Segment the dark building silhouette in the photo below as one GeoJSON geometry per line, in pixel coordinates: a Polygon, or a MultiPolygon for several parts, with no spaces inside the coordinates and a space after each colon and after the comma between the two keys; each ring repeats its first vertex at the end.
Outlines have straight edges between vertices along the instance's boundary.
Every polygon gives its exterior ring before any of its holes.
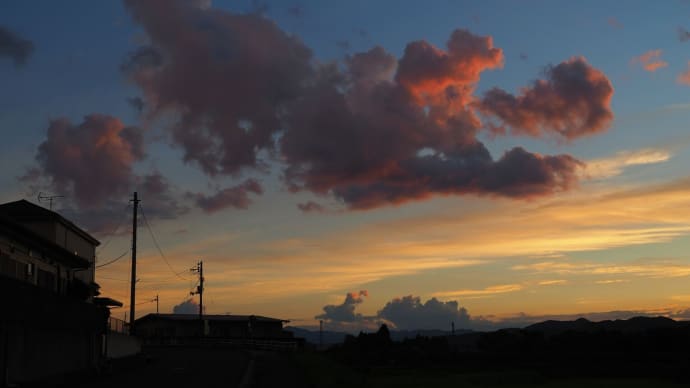
{"type": "Polygon", "coordinates": [[[198,316],[194,314],[148,314],[136,320],[137,334],[147,343],[167,344],[182,343],[189,341],[194,341],[202,337],[207,341],[221,341],[236,340],[240,342],[245,340],[262,341],[283,341],[288,343],[294,339],[291,332],[283,330],[283,324],[290,321],[273,318],[251,315],[203,315],[203,325],[198,316]]]}
{"type": "Polygon", "coordinates": [[[99,286],[94,280],[95,249],[99,241],[57,213],[23,200],[0,205],[0,292],[4,296],[0,318],[0,383],[21,383],[61,374],[99,367],[104,359],[103,346],[109,312],[104,304],[120,304],[108,298],[97,298],[99,286]]]}

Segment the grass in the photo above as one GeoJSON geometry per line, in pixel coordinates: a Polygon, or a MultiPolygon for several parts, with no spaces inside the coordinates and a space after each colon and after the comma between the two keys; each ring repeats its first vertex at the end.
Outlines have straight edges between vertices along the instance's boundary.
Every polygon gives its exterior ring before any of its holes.
{"type": "Polygon", "coordinates": [[[388,368],[373,368],[365,370],[355,369],[339,363],[320,353],[305,352],[294,355],[295,363],[304,370],[304,375],[314,388],[332,387],[336,388],[345,387],[377,388],[450,387],[485,388],[517,388],[530,387],[553,388],[624,388],[677,388],[685,385],[676,384],[670,381],[651,379],[605,378],[548,378],[535,371],[518,369],[496,370],[477,372],[461,372],[446,368],[420,368],[410,369],[388,368]]]}

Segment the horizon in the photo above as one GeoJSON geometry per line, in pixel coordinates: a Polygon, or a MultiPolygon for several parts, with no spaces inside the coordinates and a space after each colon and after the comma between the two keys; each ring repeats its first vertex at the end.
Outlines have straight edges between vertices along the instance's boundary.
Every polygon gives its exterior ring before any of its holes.
{"type": "Polygon", "coordinates": [[[329,330],[373,330],[383,322],[398,330],[465,329],[536,323],[552,317],[618,319],[657,315],[679,320],[690,320],[690,177],[687,172],[690,142],[690,3],[532,2],[522,6],[504,1],[342,3],[255,1],[123,1],[105,3],[10,1],[0,4],[0,125],[5,138],[0,147],[0,204],[23,199],[56,211],[97,238],[96,278],[101,294],[126,304],[111,313],[122,320],[129,304],[131,194],[140,195],[136,318],[156,311],[155,297],[162,313],[198,311],[197,275],[188,270],[204,260],[204,310],[209,314],[259,315],[284,319],[300,327],[317,327],[321,319],[329,330]],[[39,196],[56,196],[48,206],[39,196]]]}

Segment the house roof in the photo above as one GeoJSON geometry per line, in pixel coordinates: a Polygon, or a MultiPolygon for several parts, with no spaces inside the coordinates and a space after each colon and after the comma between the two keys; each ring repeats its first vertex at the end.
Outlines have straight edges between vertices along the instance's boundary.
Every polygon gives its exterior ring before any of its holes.
{"type": "Polygon", "coordinates": [[[48,220],[57,222],[62,224],[96,246],[100,245],[100,242],[88,233],[57,213],[23,199],[21,200],[0,204],[0,213],[18,222],[33,221],[43,221],[48,220]]]}
{"type": "MultiPolygon", "coordinates": [[[[277,322],[286,323],[290,321],[280,319],[254,315],[218,315],[204,314],[203,319],[208,321],[245,322],[252,319],[258,322],[277,322]]],[[[185,321],[195,321],[199,320],[199,316],[196,314],[158,314],[150,313],[136,320],[135,322],[154,320],[185,321]]]]}

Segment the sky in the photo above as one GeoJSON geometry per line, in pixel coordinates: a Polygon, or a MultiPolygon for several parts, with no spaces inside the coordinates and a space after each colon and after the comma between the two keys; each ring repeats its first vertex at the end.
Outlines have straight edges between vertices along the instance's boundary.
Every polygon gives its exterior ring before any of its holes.
{"type": "Polygon", "coordinates": [[[136,190],[141,200],[138,245],[137,317],[155,311],[157,294],[161,312],[195,312],[197,277],[189,270],[203,259],[205,280],[204,306],[207,314],[256,314],[287,319],[294,325],[355,331],[386,323],[397,329],[456,328],[484,329],[583,316],[593,319],[625,318],[637,315],[663,315],[678,319],[690,318],[690,179],[686,168],[690,162],[690,3],[686,1],[295,1],[22,1],[0,2],[0,202],[26,199],[38,203],[38,195],[58,195],[52,207],[99,238],[96,277],[102,293],[126,303],[112,315],[122,318],[128,309],[132,196],[136,190]]]}

